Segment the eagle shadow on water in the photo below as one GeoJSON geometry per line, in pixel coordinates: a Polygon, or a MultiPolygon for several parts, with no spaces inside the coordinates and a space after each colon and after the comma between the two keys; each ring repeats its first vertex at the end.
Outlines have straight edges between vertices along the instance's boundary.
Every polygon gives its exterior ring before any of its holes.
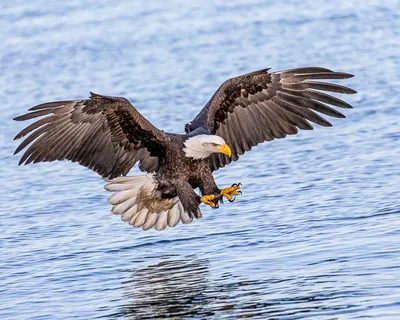
{"type": "Polygon", "coordinates": [[[356,92],[348,87],[317,80],[334,80],[351,78],[351,74],[318,67],[307,67],[275,72],[264,69],[230,79],[224,82],[194,119],[185,125],[185,134],[167,133],[155,127],[139,113],[127,99],[119,97],[110,97],[92,93],[89,99],[43,103],[31,108],[30,112],[14,119],[20,121],[40,118],[16,135],[15,140],[27,136],[18,147],[15,153],[27,148],[20,161],[25,164],[59,160],[71,160],[95,171],[108,181],[106,189],[114,193],[109,199],[114,214],[120,215],[122,220],[136,227],[141,227],[145,230],[152,228],[159,230],[176,226],[179,222],[190,223],[195,218],[201,218],[200,204],[204,203],[216,209],[225,196],[231,202],[241,193],[239,184],[220,189],[213,178],[213,172],[236,160],[259,143],[296,134],[298,129],[313,130],[311,122],[326,127],[332,125],[318,113],[338,118],[345,118],[343,114],[331,107],[351,108],[350,104],[323,91],[345,94],[351,94],[356,92]],[[141,176],[125,176],[136,163],[145,174],[141,176]],[[195,191],[196,187],[200,189],[201,197],[195,191]]]}

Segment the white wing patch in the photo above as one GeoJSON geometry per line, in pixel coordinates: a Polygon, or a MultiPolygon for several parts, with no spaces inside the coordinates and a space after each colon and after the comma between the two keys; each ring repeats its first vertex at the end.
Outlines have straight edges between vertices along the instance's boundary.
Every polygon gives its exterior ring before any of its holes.
{"type": "Polygon", "coordinates": [[[140,176],[130,176],[120,177],[107,181],[109,182],[105,187],[106,191],[116,192],[107,200],[113,206],[112,213],[121,216],[121,220],[126,222],[135,227],[141,227],[144,231],[154,227],[157,230],[164,230],[167,226],[174,227],[181,221],[185,224],[191,223],[193,219],[185,210],[181,202],[178,197],[167,199],[161,198],[161,194],[157,189],[157,182],[154,178],[153,173],[140,176]]]}

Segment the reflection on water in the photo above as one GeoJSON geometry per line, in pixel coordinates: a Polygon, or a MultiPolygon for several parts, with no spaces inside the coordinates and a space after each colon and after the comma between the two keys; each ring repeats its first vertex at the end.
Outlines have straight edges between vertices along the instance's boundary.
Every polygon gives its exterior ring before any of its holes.
{"type": "Polygon", "coordinates": [[[122,285],[126,290],[124,297],[127,302],[124,312],[125,316],[134,318],[149,319],[178,316],[182,317],[187,316],[205,315],[204,308],[208,303],[208,299],[205,293],[207,291],[207,280],[209,264],[209,260],[189,257],[184,260],[169,260],[134,271],[130,280],[123,282],[122,285]]]}
{"type": "Polygon", "coordinates": [[[346,288],[345,283],[340,283],[342,274],[323,274],[316,276],[297,277],[291,276],[281,279],[266,276],[264,279],[248,280],[235,276],[228,272],[223,273],[219,279],[211,279],[210,272],[210,262],[206,259],[200,259],[194,256],[170,259],[129,272],[129,278],[121,283],[124,292],[123,299],[124,306],[122,312],[113,316],[123,316],[128,319],[193,318],[258,318],[262,319],[271,318],[297,319],[299,316],[313,319],[320,315],[339,315],[360,308],[359,302],[362,292],[356,288],[346,288]],[[332,281],[336,277],[338,281],[332,281]]]}

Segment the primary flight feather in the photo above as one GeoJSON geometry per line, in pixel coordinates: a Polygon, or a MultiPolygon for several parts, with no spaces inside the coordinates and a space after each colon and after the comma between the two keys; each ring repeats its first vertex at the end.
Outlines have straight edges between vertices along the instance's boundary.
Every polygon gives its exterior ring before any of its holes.
{"type": "Polygon", "coordinates": [[[319,114],[340,118],[346,117],[331,106],[342,108],[352,108],[348,103],[323,91],[346,94],[356,93],[347,87],[322,81],[351,78],[351,74],[315,67],[307,67],[269,73],[268,68],[230,79],[224,82],[197,116],[185,126],[185,134],[166,133],[156,128],[137,111],[126,98],[104,96],[92,93],[89,99],[46,103],[31,108],[28,113],[13,119],[19,121],[41,118],[17,134],[16,139],[27,136],[15,151],[16,154],[27,147],[19,163],[23,164],[59,160],[71,160],[97,172],[108,181],[106,189],[115,193],[109,198],[113,213],[121,215],[121,219],[136,227],[141,227],[145,230],[152,228],[159,230],[176,226],[179,222],[190,223],[193,219],[202,217],[199,207],[202,202],[216,209],[224,196],[231,202],[240,192],[240,183],[219,190],[214,180],[212,172],[234,161],[257,144],[297,133],[298,129],[313,130],[311,122],[323,126],[332,125],[319,114]],[[145,174],[141,176],[125,176],[136,163],[145,174]],[[200,188],[201,197],[193,191],[200,188]]]}

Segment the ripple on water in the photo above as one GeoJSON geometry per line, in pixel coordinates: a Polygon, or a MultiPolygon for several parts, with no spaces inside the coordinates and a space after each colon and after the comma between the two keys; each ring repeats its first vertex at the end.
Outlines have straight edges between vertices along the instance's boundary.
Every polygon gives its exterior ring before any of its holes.
{"type": "Polygon", "coordinates": [[[397,319],[400,312],[399,188],[400,176],[399,122],[400,112],[399,2],[379,0],[330,2],[300,1],[238,1],[226,3],[174,0],[167,3],[152,1],[18,1],[4,2],[0,11],[0,66],[2,71],[0,79],[0,169],[2,196],[0,211],[0,319],[85,319],[104,318],[151,319],[162,318],[231,319],[246,318],[273,319],[397,319]],[[356,74],[344,83],[360,92],[346,98],[355,108],[344,111],[348,119],[332,119],[333,128],[320,128],[258,146],[239,161],[215,173],[219,186],[228,186],[235,182],[243,183],[243,195],[233,203],[226,203],[218,210],[203,209],[204,219],[163,232],[134,230],[111,214],[102,180],[95,174],[73,163],[59,162],[17,167],[18,159],[12,155],[18,142],[11,140],[23,125],[10,120],[32,106],[46,101],[85,98],[90,91],[127,97],[155,125],[167,131],[178,132],[197,113],[221,83],[229,77],[267,67],[277,70],[304,65],[317,65],[356,74]]]}

